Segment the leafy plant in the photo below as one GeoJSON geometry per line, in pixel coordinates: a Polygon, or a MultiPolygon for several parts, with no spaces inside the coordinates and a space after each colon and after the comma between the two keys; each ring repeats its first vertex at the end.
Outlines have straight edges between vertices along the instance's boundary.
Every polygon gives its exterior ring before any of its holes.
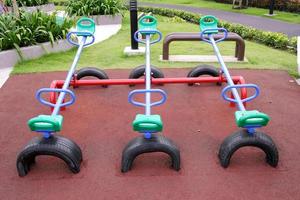
{"type": "Polygon", "coordinates": [[[115,15],[121,12],[121,10],[123,7],[123,3],[119,0],[70,0],[66,8],[68,14],[72,15],[81,16],[102,15],[115,15]]]}
{"type": "Polygon", "coordinates": [[[30,13],[24,12],[20,12],[20,19],[11,14],[5,15],[0,16],[0,50],[14,49],[12,48],[34,45],[38,43],[49,42],[54,43],[56,40],[65,38],[66,34],[73,24],[73,19],[64,19],[63,23],[60,25],[56,23],[56,18],[55,13],[51,15],[39,11],[37,12],[30,13]]]}
{"type": "MultiPolygon", "coordinates": [[[[20,6],[35,6],[47,4],[50,1],[48,0],[19,0],[17,2],[19,7],[20,6]]],[[[5,0],[7,6],[12,6],[12,0],[5,0]]]]}
{"type": "MultiPolygon", "coordinates": [[[[229,31],[239,34],[242,38],[266,45],[275,48],[284,50],[288,50],[292,52],[297,52],[297,43],[295,38],[289,38],[286,34],[270,32],[260,30],[250,27],[238,24],[231,23],[224,21],[219,21],[219,26],[225,28],[229,31]]],[[[170,17],[179,17],[187,21],[195,24],[199,24],[199,20],[201,17],[201,15],[190,13],[188,12],[162,8],[143,7],[139,7],[139,11],[147,13],[151,12],[154,14],[170,17]]]]}

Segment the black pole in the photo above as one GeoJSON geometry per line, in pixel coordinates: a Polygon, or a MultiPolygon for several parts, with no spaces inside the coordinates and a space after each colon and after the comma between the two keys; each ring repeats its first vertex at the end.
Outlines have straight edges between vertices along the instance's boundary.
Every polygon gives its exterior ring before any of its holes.
{"type": "Polygon", "coordinates": [[[130,14],[131,30],[131,49],[136,49],[134,50],[138,49],[138,42],[136,42],[134,38],[134,34],[138,29],[138,22],[137,9],[138,11],[137,6],[137,1],[135,0],[130,0],[130,14]]]}
{"type": "Polygon", "coordinates": [[[275,0],[270,0],[270,4],[269,15],[273,15],[274,8],[275,2],[275,0]]]}

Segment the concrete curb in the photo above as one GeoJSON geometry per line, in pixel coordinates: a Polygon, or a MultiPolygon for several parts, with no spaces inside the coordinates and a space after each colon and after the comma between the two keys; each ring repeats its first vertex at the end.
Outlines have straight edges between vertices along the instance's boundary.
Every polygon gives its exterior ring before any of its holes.
{"type": "Polygon", "coordinates": [[[5,62],[0,62],[0,88],[1,88],[9,77],[9,75],[13,69],[13,68],[17,63],[23,59],[24,60],[28,60],[38,58],[46,54],[57,52],[66,51],[72,48],[73,46],[66,41],[68,40],[58,40],[57,42],[53,43],[53,45],[49,42],[44,43],[32,46],[20,48],[22,57],[22,59],[16,49],[8,50],[0,52],[0,61],[4,61],[5,62]]]}
{"type": "Polygon", "coordinates": [[[107,25],[122,24],[122,15],[114,15],[116,16],[110,15],[93,15],[95,16],[90,16],[90,18],[91,18],[95,21],[96,25],[107,25]]]}
{"type": "Polygon", "coordinates": [[[0,60],[4,61],[6,62],[0,62],[0,69],[12,67],[16,64],[23,59],[24,60],[26,60],[38,58],[46,54],[57,52],[64,51],[71,49],[73,46],[66,41],[68,40],[58,40],[57,42],[53,43],[53,47],[50,42],[48,42],[32,46],[20,48],[21,52],[22,58],[21,58],[16,49],[8,50],[0,52],[0,60]]]}

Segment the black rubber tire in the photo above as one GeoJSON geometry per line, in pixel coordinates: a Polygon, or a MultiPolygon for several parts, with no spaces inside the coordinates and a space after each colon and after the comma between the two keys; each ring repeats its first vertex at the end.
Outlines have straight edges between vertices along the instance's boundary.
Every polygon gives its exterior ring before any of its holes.
{"type": "Polygon", "coordinates": [[[35,157],[39,155],[45,155],[54,156],[59,158],[63,160],[68,166],[70,170],[74,173],[78,173],[80,170],[80,165],[82,161],[82,153],[80,147],[74,142],[66,138],[56,135],[54,135],[47,139],[43,137],[37,137],[33,138],[23,150],[23,151],[19,153],[16,164],[19,176],[22,177],[26,175],[30,170],[30,166],[35,163],[35,157]]]}
{"type": "Polygon", "coordinates": [[[170,140],[167,138],[163,136],[155,134],[153,134],[151,139],[146,139],[142,136],[136,138],[129,142],[127,146],[124,149],[122,155],[121,172],[125,173],[126,172],[130,170],[135,159],[138,155],[146,153],[157,152],[163,152],[169,155],[172,160],[172,168],[177,171],[181,170],[180,169],[180,152],[176,145],[170,140]]]}
{"type": "MultiPolygon", "coordinates": [[[[109,79],[108,75],[105,72],[105,71],[98,68],[92,67],[86,67],[81,69],[76,72],[76,79],[79,80],[85,77],[92,76],[90,77],[95,77],[101,80],[102,79],[109,79]]],[[[108,86],[104,86],[102,87],[106,87],[108,86]]]]}
{"type": "Polygon", "coordinates": [[[226,168],[230,165],[230,160],[235,151],[236,151],[240,148],[247,146],[250,146],[259,148],[265,152],[266,156],[266,161],[270,166],[275,167],[278,165],[279,155],[277,148],[271,137],[261,132],[257,132],[253,135],[249,135],[247,131],[248,130],[240,130],[226,138],[220,147],[219,153],[219,157],[220,163],[222,167],[226,168]]]}
{"type": "MultiPolygon", "coordinates": [[[[129,76],[129,79],[137,79],[143,76],[144,76],[145,72],[145,65],[142,65],[137,67],[132,70],[129,76]]],[[[164,75],[162,71],[158,68],[152,65],[151,66],[151,76],[154,78],[164,78],[164,75]]],[[[133,85],[128,85],[131,86],[135,86],[133,85]]]]}
{"type": "MultiPolygon", "coordinates": [[[[188,74],[187,77],[198,77],[204,75],[208,75],[214,77],[219,77],[220,74],[218,69],[213,66],[204,64],[203,65],[199,65],[191,70],[188,74]]],[[[217,85],[221,85],[223,83],[219,82],[218,81],[217,85]]],[[[192,83],[187,84],[190,86],[195,85],[192,83]]]]}

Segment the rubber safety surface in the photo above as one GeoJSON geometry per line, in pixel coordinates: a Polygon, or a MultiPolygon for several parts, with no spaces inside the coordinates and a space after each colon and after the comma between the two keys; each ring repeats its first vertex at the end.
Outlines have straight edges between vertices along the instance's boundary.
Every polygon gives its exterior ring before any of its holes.
{"type": "MultiPolygon", "coordinates": [[[[122,174],[120,170],[122,151],[128,142],[139,134],[132,130],[131,124],[136,114],[142,114],[143,110],[128,103],[127,98],[129,91],[143,86],[130,87],[126,86],[93,87],[80,87],[75,89],[76,103],[61,113],[64,117],[63,130],[61,134],[77,143],[82,150],[83,160],[80,173],[74,175],[62,160],[45,156],[38,157],[27,176],[19,178],[16,168],[16,156],[28,142],[37,135],[30,132],[26,124],[27,120],[40,114],[50,114],[49,109],[38,103],[34,96],[37,89],[49,86],[53,79],[64,79],[65,72],[18,75],[12,76],[0,91],[0,199],[10,200],[15,199],[29,200],[42,199],[70,199],[74,200],[97,199],[156,199],[184,200],[189,199],[254,199],[258,200],[291,199],[300,199],[300,122],[300,87],[293,83],[287,73],[282,71],[232,70],[232,75],[243,75],[247,83],[257,83],[261,88],[261,95],[248,105],[249,110],[257,109],[268,114],[271,118],[269,125],[261,130],[271,136],[278,148],[280,155],[280,160],[277,168],[270,167],[265,161],[265,154],[261,150],[248,147],[238,150],[233,156],[229,167],[225,170],[220,166],[217,154],[223,139],[237,130],[234,120],[234,110],[220,97],[221,87],[214,84],[190,86],[183,84],[156,86],[165,90],[169,97],[164,105],[153,108],[153,114],[161,114],[164,125],[163,134],[176,143],[181,153],[181,170],[177,172],[170,169],[170,160],[167,154],[160,153],[146,154],[138,157],[128,173],[122,174]]],[[[165,77],[173,77],[186,76],[189,70],[163,69],[165,77]]],[[[127,78],[130,70],[107,70],[106,72],[110,78],[127,78]]]]}

